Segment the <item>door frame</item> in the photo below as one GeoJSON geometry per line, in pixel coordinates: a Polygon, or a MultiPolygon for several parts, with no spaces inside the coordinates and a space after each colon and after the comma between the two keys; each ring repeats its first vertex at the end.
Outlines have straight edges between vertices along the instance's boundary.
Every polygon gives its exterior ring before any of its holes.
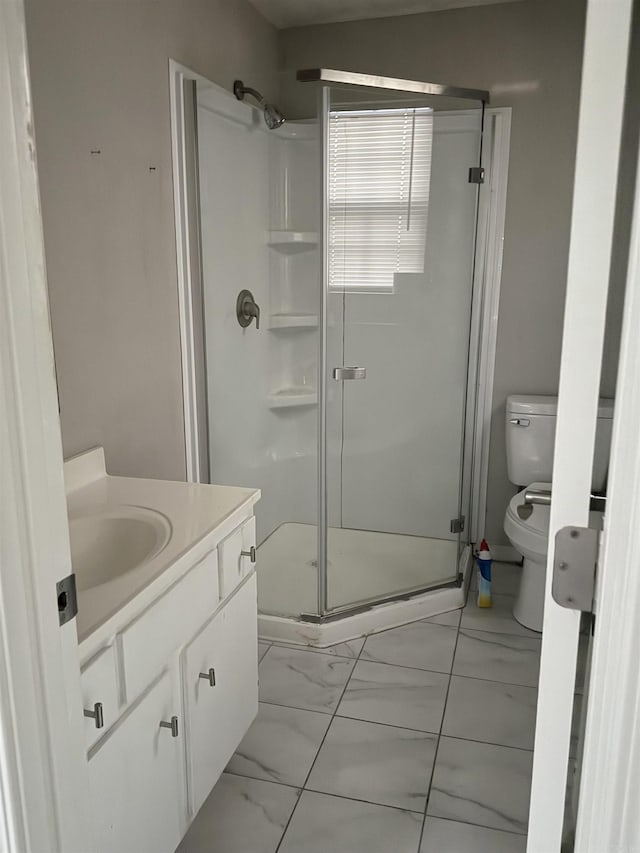
{"type": "MultiPolygon", "coordinates": [[[[491,133],[485,133],[482,158],[487,180],[480,188],[474,269],[473,298],[467,391],[468,405],[465,420],[464,454],[471,474],[470,494],[471,514],[470,541],[478,541],[484,535],[495,361],[505,224],[511,120],[511,107],[489,108],[485,109],[485,129],[491,121],[491,133]]],[[[203,306],[192,271],[201,266],[199,246],[193,246],[194,216],[199,218],[199,212],[189,194],[189,172],[186,153],[189,144],[190,126],[184,96],[184,82],[191,81],[217,89],[232,99],[233,95],[182,64],[169,59],[169,72],[173,178],[179,308],[187,482],[201,482],[211,463],[202,438],[208,433],[202,421],[207,418],[206,393],[198,376],[204,369],[197,361],[204,359],[204,344],[199,338],[203,328],[203,306]]]]}
{"type": "Polygon", "coordinates": [[[192,190],[195,181],[197,192],[197,117],[192,105],[185,98],[185,83],[190,82],[214,86],[210,81],[173,59],[169,59],[169,86],[173,184],[181,363],[186,478],[187,482],[210,482],[210,465],[208,445],[208,422],[203,325],[204,317],[202,298],[202,261],[200,243],[200,219],[199,204],[192,190]],[[195,155],[194,168],[190,168],[189,151],[195,155]]]}
{"type": "Polygon", "coordinates": [[[0,424],[0,730],[0,849],[9,851],[36,850],[79,852],[91,849],[86,754],[75,619],[60,627],[58,617],[56,581],[71,573],[71,567],[59,415],[47,294],[23,0],[0,3],[0,181],[0,424]]]}

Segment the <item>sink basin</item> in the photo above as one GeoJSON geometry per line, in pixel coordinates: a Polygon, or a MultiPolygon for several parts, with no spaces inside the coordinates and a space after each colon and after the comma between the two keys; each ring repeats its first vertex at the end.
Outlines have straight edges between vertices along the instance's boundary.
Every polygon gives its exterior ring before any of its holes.
{"type": "Polygon", "coordinates": [[[134,569],[158,555],[168,542],[171,534],[171,524],[163,514],[147,508],[134,506],[118,506],[108,511],[74,517],[69,520],[72,565],[76,576],[77,589],[81,591],[101,585],[134,569]]]}

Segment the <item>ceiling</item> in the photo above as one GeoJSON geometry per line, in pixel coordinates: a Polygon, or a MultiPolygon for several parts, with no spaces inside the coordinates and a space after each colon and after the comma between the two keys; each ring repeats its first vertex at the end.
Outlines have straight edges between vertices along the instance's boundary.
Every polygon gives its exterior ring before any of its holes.
{"type": "Polygon", "coordinates": [[[266,19],[280,29],[297,26],[414,14],[424,12],[516,1],[517,0],[249,0],[266,19]]]}

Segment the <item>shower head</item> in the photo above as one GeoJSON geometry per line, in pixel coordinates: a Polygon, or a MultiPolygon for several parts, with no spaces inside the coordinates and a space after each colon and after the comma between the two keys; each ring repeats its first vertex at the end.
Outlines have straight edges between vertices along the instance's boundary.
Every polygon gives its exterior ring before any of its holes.
{"type": "Polygon", "coordinates": [[[274,105],[266,103],[263,108],[264,119],[267,126],[270,130],[276,129],[284,123],[286,119],[274,105]]]}
{"type": "Polygon", "coordinates": [[[238,100],[243,100],[246,94],[250,95],[259,103],[263,110],[264,119],[267,126],[270,130],[278,129],[285,121],[285,118],[275,106],[267,102],[261,94],[256,90],[250,87],[245,87],[241,80],[234,80],[233,89],[234,94],[238,100]]]}

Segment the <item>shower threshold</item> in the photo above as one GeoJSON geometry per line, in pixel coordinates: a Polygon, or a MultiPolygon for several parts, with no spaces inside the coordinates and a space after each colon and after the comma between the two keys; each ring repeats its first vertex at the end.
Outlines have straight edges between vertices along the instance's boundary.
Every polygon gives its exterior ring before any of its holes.
{"type": "Polygon", "coordinates": [[[471,548],[465,548],[456,570],[457,542],[449,540],[342,528],[329,528],[327,582],[330,612],[323,616],[316,616],[317,566],[317,528],[313,525],[289,522],[278,527],[258,549],[258,586],[259,632],[262,638],[321,647],[463,607],[471,564],[471,548]]]}

